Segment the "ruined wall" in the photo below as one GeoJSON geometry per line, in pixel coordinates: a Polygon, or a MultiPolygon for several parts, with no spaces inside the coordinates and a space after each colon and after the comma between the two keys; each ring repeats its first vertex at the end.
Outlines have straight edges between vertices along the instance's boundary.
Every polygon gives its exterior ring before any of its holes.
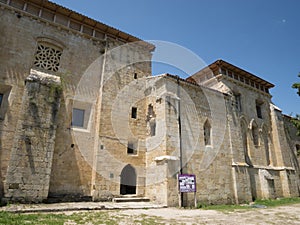
{"type": "Polygon", "coordinates": [[[31,73],[26,79],[26,84],[22,100],[21,110],[23,113],[17,122],[17,128],[13,143],[7,175],[4,187],[5,191],[5,198],[7,201],[30,202],[40,202],[48,198],[48,194],[52,165],[52,161],[55,143],[57,122],[57,115],[60,103],[61,87],[60,78],[58,77],[33,71],[31,73]]]}

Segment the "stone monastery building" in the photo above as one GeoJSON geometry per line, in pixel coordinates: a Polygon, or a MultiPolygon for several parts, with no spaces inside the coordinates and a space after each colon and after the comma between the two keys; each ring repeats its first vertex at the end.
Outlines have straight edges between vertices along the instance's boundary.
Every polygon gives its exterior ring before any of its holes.
{"type": "Polygon", "coordinates": [[[255,199],[299,196],[300,188],[298,155],[300,151],[300,140],[288,116],[283,115],[280,109],[272,103],[269,90],[275,85],[223,60],[218,60],[186,79],[168,74],[152,76],[151,59],[155,46],[128,34],[46,0],[0,0],[0,47],[0,197],[2,201],[35,202],[82,200],[100,201],[129,196],[143,197],[159,204],[176,207],[181,200],[184,205],[193,205],[194,195],[190,193],[178,194],[178,174],[192,174],[196,176],[196,197],[198,202],[209,204],[231,204],[247,202],[255,199]]]}

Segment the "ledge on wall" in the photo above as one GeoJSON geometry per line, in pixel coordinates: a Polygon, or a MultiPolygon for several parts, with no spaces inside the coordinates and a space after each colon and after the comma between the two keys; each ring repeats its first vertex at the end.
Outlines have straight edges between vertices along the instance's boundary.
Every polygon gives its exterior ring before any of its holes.
{"type": "Polygon", "coordinates": [[[154,159],[156,162],[167,161],[178,161],[179,159],[179,158],[175,156],[165,155],[163,156],[159,156],[154,159]]]}

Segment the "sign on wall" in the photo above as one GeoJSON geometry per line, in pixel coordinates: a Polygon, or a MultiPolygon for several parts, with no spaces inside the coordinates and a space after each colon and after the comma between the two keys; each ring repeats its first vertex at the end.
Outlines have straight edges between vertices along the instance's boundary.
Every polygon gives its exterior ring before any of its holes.
{"type": "Polygon", "coordinates": [[[196,192],[196,176],[192,174],[180,174],[178,177],[179,187],[179,191],[182,192],[196,192]]]}

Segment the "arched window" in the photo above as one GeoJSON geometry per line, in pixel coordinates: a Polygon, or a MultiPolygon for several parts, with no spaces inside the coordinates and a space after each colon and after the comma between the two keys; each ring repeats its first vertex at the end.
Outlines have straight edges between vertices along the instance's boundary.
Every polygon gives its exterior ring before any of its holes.
{"type": "Polygon", "coordinates": [[[211,126],[208,120],[204,123],[204,142],[206,146],[209,145],[211,145],[211,126]]]}

